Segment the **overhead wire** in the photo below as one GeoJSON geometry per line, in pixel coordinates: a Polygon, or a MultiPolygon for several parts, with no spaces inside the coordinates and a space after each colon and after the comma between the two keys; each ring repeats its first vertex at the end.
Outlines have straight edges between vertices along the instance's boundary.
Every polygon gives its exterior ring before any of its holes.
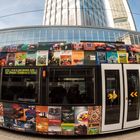
{"type": "Polygon", "coordinates": [[[28,11],[18,12],[14,13],[1,16],[0,17],[1,18],[3,18],[17,15],[31,13],[44,11],[44,9],[37,9],[39,10],[34,10],[28,11]]]}
{"type": "MultiPolygon", "coordinates": [[[[38,12],[42,12],[45,10],[43,9],[36,9],[38,10],[34,10],[26,11],[18,12],[10,14],[0,16],[0,18],[4,18],[13,16],[22,14],[33,13],[38,12]]],[[[87,9],[98,10],[105,11],[110,10],[116,12],[123,12],[125,11],[121,11],[114,9],[107,9],[95,8],[97,9],[91,8],[75,8],[78,9],[82,9],[86,10],[87,9]]],[[[140,15],[140,13],[132,12],[130,12],[131,14],[136,15],[140,15]]],[[[65,9],[76,9],[74,8],[62,8],[65,9]]],[[[60,7],[60,9],[61,9],[61,8],[60,7]]],[[[48,10],[49,10],[49,9],[48,8],[48,10]]],[[[50,8],[50,10],[51,10],[51,9],[50,8]]],[[[58,10],[58,9],[57,8],[57,10],[58,10]]]]}

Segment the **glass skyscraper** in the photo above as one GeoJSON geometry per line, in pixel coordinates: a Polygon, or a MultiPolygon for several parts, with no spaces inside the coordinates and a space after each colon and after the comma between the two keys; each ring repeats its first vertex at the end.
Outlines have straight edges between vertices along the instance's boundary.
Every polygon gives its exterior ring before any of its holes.
{"type": "Polygon", "coordinates": [[[103,27],[107,26],[107,17],[105,12],[104,11],[105,3],[104,5],[104,0],[46,0],[45,4],[44,21],[43,25],[70,25],[70,26],[74,25],[79,26],[77,25],[88,26],[96,26],[103,27]]]}
{"type": "Polygon", "coordinates": [[[128,0],[105,0],[104,3],[105,3],[105,7],[108,19],[109,26],[115,28],[119,28],[131,30],[136,30],[135,24],[133,18],[128,2],[128,0]]]}
{"type": "Polygon", "coordinates": [[[132,15],[127,0],[79,0],[46,0],[45,5],[44,15],[44,19],[43,24],[46,25],[56,25],[81,26],[85,26],[104,27],[109,27],[126,29],[131,30],[136,30],[132,15]]]}

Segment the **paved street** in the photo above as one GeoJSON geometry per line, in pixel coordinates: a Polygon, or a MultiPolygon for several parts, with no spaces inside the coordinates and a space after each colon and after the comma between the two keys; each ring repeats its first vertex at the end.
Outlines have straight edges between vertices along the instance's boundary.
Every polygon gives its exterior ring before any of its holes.
{"type": "MultiPolygon", "coordinates": [[[[42,136],[29,135],[21,133],[15,133],[15,132],[2,129],[0,129],[0,140],[56,140],[56,138],[47,138],[46,136],[40,137],[42,136]]],[[[93,137],[88,138],[84,138],[84,139],[89,140],[95,139],[98,140],[139,140],[140,138],[140,129],[136,129],[136,130],[129,131],[122,133],[124,132],[120,133],[117,133],[109,135],[98,136],[97,138],[97,136],[92,138],[93,137]]],[[[80,140],[83,138],[78,137],[80,138],[69,138],[69,140],[74,140],[72,139],[80,140]]],[[[62,138],[58,138],[59,140],[62,139],[62,138]]],[[[64,139],[62,140],[66,140],[66,138],[63,138],[64,139]]]]}

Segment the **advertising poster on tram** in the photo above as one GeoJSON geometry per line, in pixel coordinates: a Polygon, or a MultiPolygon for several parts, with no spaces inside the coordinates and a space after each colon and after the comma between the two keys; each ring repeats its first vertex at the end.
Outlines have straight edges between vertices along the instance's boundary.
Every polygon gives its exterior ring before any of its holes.
{"type": "Polygon", "coordinates": [[[29,45],[27,44],[19,44],[17,47],[17,51],[20,52],[22,52],[23,50],[23,52],[28,50],[29,45]]]}
{"type": "Polygon", "coordinates": [[[3,108],[4,117],[14,118],[13,114],[14,110],[13,111],[12,104],[10,103],[3,103],[3,106],[4,110],[3,108]]]}
{"type": "Polygon", "coordinates": [[[18,52],[17,54],[16,52],[15,59],[15,66],[25,66],[26,60],[26,52],[18,52]]]}
{"type": "Polygon", "coordinates": [[[13,128],[18,131],[25,131],[25,127],[23,126],[25,126],[25,122],[26,122],[24,109],[23,105],[19,104],[11,104],[12,109],[13,111],[13,115],[12,115],[14,119],[14,121],[13,128]]]}
{"type": "Polygon", "coordinates": [[[15,66],[15,53],[7,53],[6,64],[8,66],[15,66]]]}
{"type": "Polygon", "coordinates": [[[48,64],[48,52],[46,49],[45,51],[41,50],[42,51],[37,51],[36,60],[36,65],[39,66],[47,66],[48,64]]]}
{"type": "Polygon", "coordinates": [[[110,52],[112,51],[106,53],[107,55],[107,63],[111,64],[118,63],[118,56],[117,52],[110,52]]]}
{"type": "Polygon", "coordinates": [[[75,134],[78,135],[87,135],[88,120],[88,108],[86,107],[75,107],[75,134]]]}
{"type": "Polygon", "coordinates": [[[4,117],[4,127],[10,129],[14,129],[14,121],[15,123],[14,119],[8,117],[4,117]]]}
{"type": "Polygon", "coordinates": [[[0,49],[0,54],[2,52],[3,48],[3,46],[1,46],[0,49]]]}
{"type": "Polygon", "coordinates": [[[49,65],[59,65],[60,61],[60,53],[62,52],[58,51],[49,51],[49,65]]]}
{"type": "Polygon", "coordinates": [[[11,106],[14,113],[13,114],[13,118],[17,120],[24,121],[26,121],[25,112],[28,107],[27,105],[21,104],[12,104],[11,106]]]}
{"type": "Polygon", "coordinates": [[[3,52],[0,52],[0,66],[6,66],[6,61],[7,53],[3,52]]]}
{"type": "Polygon", "coordinates": [[[94,42],[93,44],[95,48],[96,51],[106,51],[106,43],[100,42],[94,42]]]}
{"type": "Polygon", "coordinates": [[[74,123],[62,123],[61,126],[62,131],[62,135],[74,135],[74,123]]]}
{"type": "Polygon", "coordinates": [[[35,66],[36,64],[36,53],[34,52],[27,52],[26,62],[26,66],[35,66]]]}
{"type": "Polygon", "coordinates": [[[55,51],[61,51],[61,44],[60,43],[56,43],[52,45],[52,50],[55,51]]]}
{"type": "Polygon", "coordinates": [[[90,42],[83,42],[83,46],[84,50],[95,51],[95,47],[94,43],[90,42]]]}
{"type": "Polygon", "coordinates": [[[127,46],[125,44],[121,43],[115,43],[115,46],[118,52],[119,51],[126,52],[127,50],[127,46]]]}
{"type": "Polygon", "coordinates": [[[13,112],[14,121],[13,128],[18,131],[25,131],[27,125],[26,122],[26,117],[25,112],[28,107],[27,105],[21,104],[12,104],[12,108],[14,113],[13,112]]]}
{"type": "MultiPolygon", "coordinates": [[[[24,117],[24,109],[22,105],[21,104],[17,104],[13,103],[15,104],[11,104],[11,106],[13,113],[12,115],[14,119],[19,120],[21,119],[22,120],[21,118],[24,117]]],[[[24,121],[26,120],[24,119],[23,119],[24,121]]]]}
{"type": "Polygon", "coordinates": [[[84,51],[84,65],[92,65],[96,64],[96,52],[94,51],[84,51]]]}
{"type": "Polygon", "coordinates": [[[106,42],[106,48],[105,46],[106,51],[114,51],[112,52],[117,51],[117,48],[115,47],[115,43],[108,42],[107,44],[106,42]]]}
{"type": "Polygon", "coordinates": [[[36,106],[36,131],[42,133],[47,133],[48,131],[48,107],[46,106],[36,106]]]}
{"type": "Polygon", "coordinates": [[[132,45],[126,45],[126,49],[128,54],[128,63],[137,63],[136,53],[132,51],[131,52],[132,45]]]}
{"type": "Polygon", "coordinates": [[[100,51],[96,52],[96,64],[107,63],[106,54],[106,52],[105,52],[100,51]]]}
{"type": "Polygon", "coordinates": [[[49,106],[48,109],[48,126],[49,124],[48,129],[48,134],[53,135],[57,134],[60,135],[61,133],[61,107],[49,106]]]}
{"type": "Polygon", "coordinates": [[[0,52],[11,52],[13,51],[12,50],[9,45],[5,46],[0,47],[0,52]],[[11,50],[11,51],[10,51],[10,50],[11,50]]]}
{"type": "Polygon", "coordinates": [[[72,43],[72,49],[75,50],[83,50],[84,48],[84,44],[82,43],[72,43]]]}
{"type": "Polygon", "coordinates": [[[70,50],[62,50],[60,56],[60,65],[66,66],[67,65],[72,65],[72,51],[70,50]]]}
{"type": "Polygon", "coordinates": [[[62,130],[62,135],[74,135],[74,125],[75,121],[74,116],[74,107],[68,106],[62,106],[62,115],[61,119],[62,117],[62,122],[61,126],[62,130]]]}
{"type": "Polygon", "coordinates": [[[27,50],[28,51],[30,51],[35,52],[37,49],[37,44],[29,44],[27,50]]]}
{"type": "Polygon", "coordinates": [[[136,53],[136,62],[140,64],[140,53],[136,53]]]}
{"type": "Polygon", "coordinates": [[[84,63],[84,51],[74,51],[73,49],[72,54],[72,65],[83,65],[84,63]]]}
{"type": "Polygon", "coordinates": [[[3,109],[3,103],[0,102],[0,126],[3,126],[4,124],[3,109]]]}
{"type": "Polygon", "coordinates": [[[13,110],[12,105],[11,103],[3,103],[3,108],[4,122],[4,127],[9,128],[14,128],[14,124],[15,120],[14,122],[13,110]]]}
{"type": "Polygon", "coordinates": [[[9,45],[9,51],[6,52],[17,52],[17,45],[9,45]]]}
{"type": "Polygon", "coordinates": [[[137,54],[131,51],[129,51],[128,54],[128,63],[137,63],[138,58],[137,60],[137,54]]]}
{"type": "Polygon", "coordinates": [[[13,120],[12,122],[14,123],[12,124],[11,124],[13,128],[14,129],[20,131],[35,132],[35,106],[29,106],[22,104],[7,104],[5,105],[4,106],[4,110],[7,110],[6,112],[4,111],[4,116],[6,117],[7,123],[9,119],[10,120],[13,120]],[[10,118],[8,117],[9,111],[11,115],[10,118]]]}
{"type": "Polygon", "coordinates": [[[2,116],[0,116],[0,127],[4,126],[4,117],[2,116]]]}
{"type": "Polygon", "coordinates": [[[0,102],[0,116],[3,116],[3,104],[4,103],[0,102]]]}
{"type": "Polygon", "coordinates": [[[137,60],[137,54],[132,52],[128,52],[128,63],[133,63],[131,64],[137,63],[138,58],[137,60]]]}
{"type": "Polygon", "coordinates": [[[17,50],[17,46],[15,45],[9,45],[2,47],[1,51],[4,52],[16,52],[17,50]]]}
{"type": "Polygon", "coordinates": [[[128,63],[128,53],[120,51],[116,52],[118,53],[118,63],[128,63]]]}
{"type": "Polygon", "coordinates": [[[88,134],[91,135],[95,134],[99,134],[101,122],[101,107],[99,106],[89,106],[88,109],[88,134]]]}
{"type": "Polygon", "coordinates": [[[35,106],[28,106],[28,107],[25,111],[26,122],[25,123],[24,128],[25,126],[25,131],[30,132],[35,132],[36,130],[36,113],[35,106]]]}
{"type": "Polygon", "coordinates": [[[25,121],[15,120],[14,121],[13,128],[17,131],[21,131],[22,132],[26,130],[26,122],[25,121]]]}
{"type": "Polygon", "coordinates": [[[52,43],[48,42],[39,42],[37,45],[37,50],[49,50],[51,47],[51,50],[54,43],[50,42],[52,43]]]}
{"type": "Polygon", "coordinates": [[[62,106],[62,123],[74,123],[75,122],[74,115],[74,107],[68,106],[62,106]]]}
{"type": "Polygon", "coordinates": [[[71,50],[72,48],[72,43],[60,43],[61,47],[61,50],[71,50]]]}
{"type": "Polygon", "coordinates": [[[140,45],[131,45],[130,51],[132,51],[136,53],[140,53],[140,45]]]}

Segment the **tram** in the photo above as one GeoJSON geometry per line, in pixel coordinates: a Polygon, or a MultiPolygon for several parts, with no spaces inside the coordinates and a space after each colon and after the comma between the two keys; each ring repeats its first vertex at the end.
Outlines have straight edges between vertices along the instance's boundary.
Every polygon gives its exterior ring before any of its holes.
{"type": "Polygon", "coordinates": [[[55,42],[40,42],[37,44],[24,44],[4,46],[0,48],[0,121],[0,127],[19,131],[49,135],[63,135],[67,136],[82,135],[93,135],[116,132],[140,127],[140,99],[139,95],[140,91],[140,45],[127,45],[122,42],[81,42],[77,43],[55,42]]]}

